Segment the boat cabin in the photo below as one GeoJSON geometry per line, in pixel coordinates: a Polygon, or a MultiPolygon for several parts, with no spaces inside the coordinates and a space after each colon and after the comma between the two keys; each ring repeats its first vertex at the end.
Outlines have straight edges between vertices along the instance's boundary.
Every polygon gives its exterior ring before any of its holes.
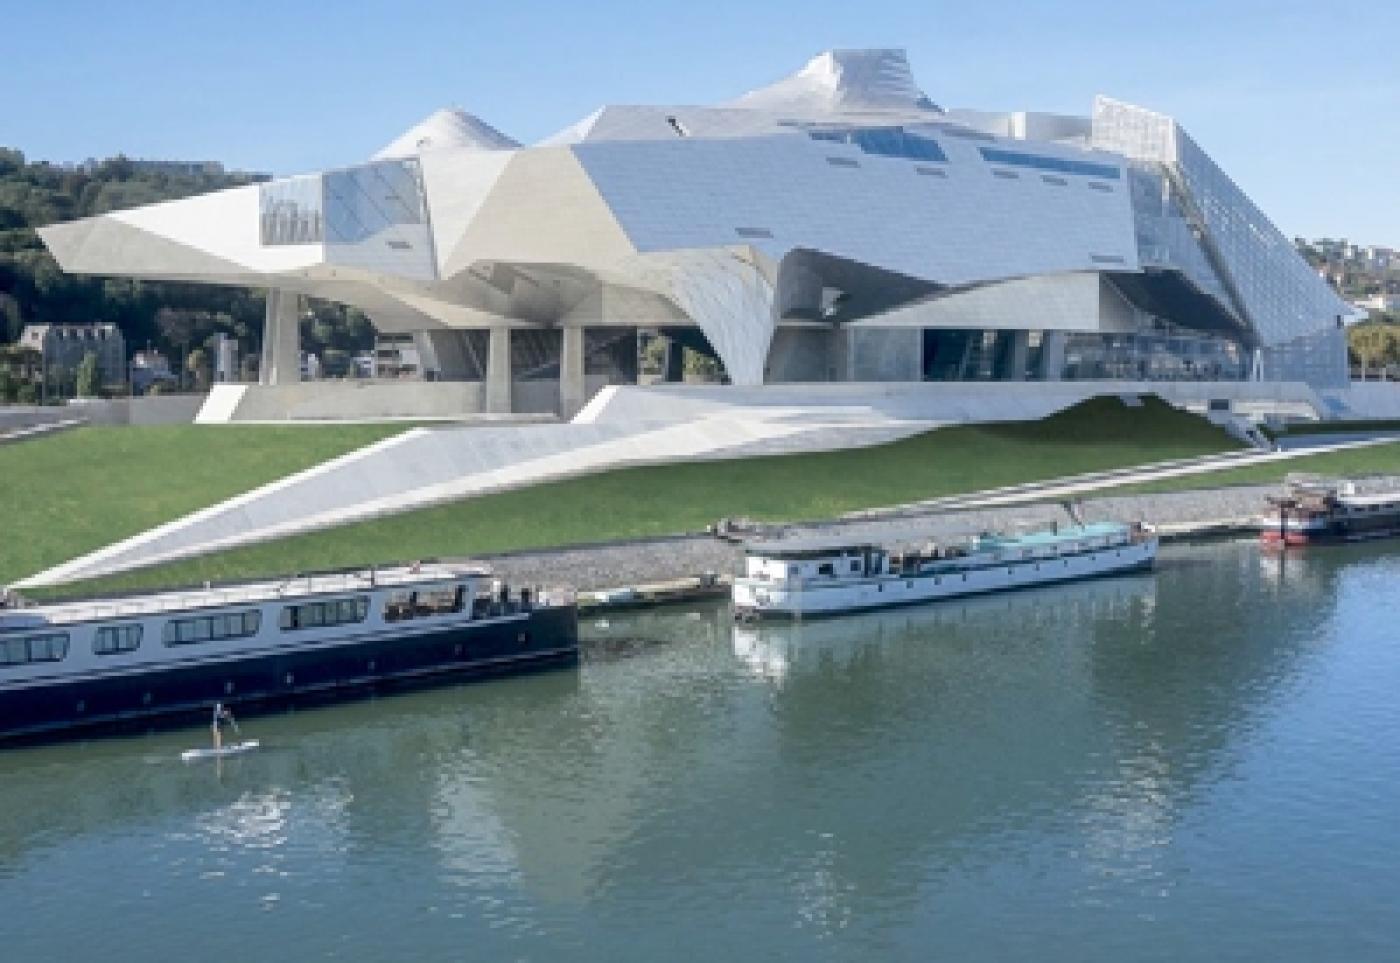
{"type": "Polygon", "coordinates": [[[746,547],[745,574],[746,578],[777,582],[865,579],[889,574],[889,555],[883,548],[871,543],[821,540],[794,540],[780,543],[755,543],[746,547]]]}

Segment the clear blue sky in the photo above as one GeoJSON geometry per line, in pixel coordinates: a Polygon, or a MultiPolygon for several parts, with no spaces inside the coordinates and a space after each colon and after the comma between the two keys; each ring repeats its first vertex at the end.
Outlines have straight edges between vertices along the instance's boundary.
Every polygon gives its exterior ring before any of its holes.
{"type": "Polygon", "coordinates": [[[158,0],[4,0],[0,13],[5,93],[0,94],[0,144],[17,147],[33,158],[66,161],[111,155],[222,160],[229,166],[285,174],[357,162],[439,106],[460,105],[525,143],[556,131],[605,103],[707,103],[726,99],[782,76],[825,47],[904,46],[926,93],[944,106],[1086,113],[1098,92],[1173,114],[1288,234],[1339,236],[1400,248],[1400,5],[1391,0],[1350,4],[1264,0],[1160,0],[1156,3],[1074,0],[1054,2],[742,0],[602,0],[437,0],[201,3],[158,0]]]}

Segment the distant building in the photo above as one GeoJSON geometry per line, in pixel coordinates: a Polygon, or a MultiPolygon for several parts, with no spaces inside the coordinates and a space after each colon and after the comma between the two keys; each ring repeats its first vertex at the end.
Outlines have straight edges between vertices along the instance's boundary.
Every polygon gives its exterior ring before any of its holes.
{"type": "Polygon", "coordinates": [[[1365,247],[1365,261],[1369,267],[1379,270],[1388,270],[1394,266],[1400,266],[1400,262],[1397,258],[1397,254],[1393,249],[1375,246],[1365,247]]]}
{"type": "Polygon", "coordinates": [[[1355,307],[1370,312],[1400,312],[1400,294],[1381,292],[1368,297],[1351,302],[1355,307]]]}
{"type": "Polygon", "coordinates": [[[214,350],[214,380],[218,383],[224,383],[235,382],[239,380],[239,367],[238,342],[224,334],[220,333],[217,338],[214,350]]]}
{"type": "Polygon", "coordinates": [[[403,378],[418,378],[422,376],[419,352],[412,333],[382,333],[377,336],[373,351],[373,377],[394,379],[403,378]]]}
{"type": "Polygon", "coordinates": [[[100,383],[105,384],[118,384],[126,381],[126,351],[124,338],[119,328],[113,323],[94,323],[90,324],[32,324],[25,327],[20,335],[19,344],[40,352],[45,369],[62,368],[75,371],[89,352],[96,356],[100,383]]]}

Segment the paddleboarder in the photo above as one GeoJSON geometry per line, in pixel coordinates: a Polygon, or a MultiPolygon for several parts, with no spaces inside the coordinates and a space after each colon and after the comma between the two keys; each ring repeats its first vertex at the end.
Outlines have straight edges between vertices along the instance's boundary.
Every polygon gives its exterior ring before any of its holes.
{"type": "Polygon", "coordinates": [[[232,712],[220,702],[215,703],[211,725],[211,729],[214,751],[222,749],[222,727],[226,724],[231,725],[237,732],[237,724],[232,712]]]}

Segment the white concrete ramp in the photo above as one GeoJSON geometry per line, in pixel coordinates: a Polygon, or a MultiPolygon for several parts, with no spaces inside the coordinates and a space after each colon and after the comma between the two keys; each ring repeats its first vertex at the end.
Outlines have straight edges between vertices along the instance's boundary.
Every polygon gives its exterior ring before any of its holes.
{"type": "Polygon", "coordinates": [[[771,408],[758,417],[708,416],[682,422],[622,421],[582,424],[414,429],[278,481],[18,582],[18,587],[37,587],[102,576],[221,550],[489,493],[629,466],[868,446],[892,440],[935,427],[932,423],[871,417],[867,411],[831,409],[817,417],[808,411],[771,408]]]}

